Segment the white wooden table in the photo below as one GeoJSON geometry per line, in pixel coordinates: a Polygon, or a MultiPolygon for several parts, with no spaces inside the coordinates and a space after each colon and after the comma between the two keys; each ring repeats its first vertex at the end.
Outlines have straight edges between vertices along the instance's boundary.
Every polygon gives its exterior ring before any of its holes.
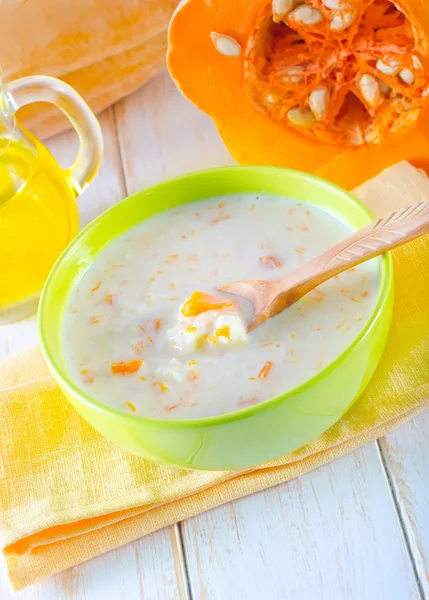
{"type": "MultiPolygon", "coordinates": [[[[0,600],[92,600],[121,599],[172,600],[177,598],[203,600],[392,600],[429,599],[429,415],[423,414],[387,436],[343,458],[291,482],[237,501],[168,528],[43,581],[14,595],[10,590],[4,569],[0,568],[0,600]]],[[[128,194],[168,177],[202,168],[226,165],[232,162],[211,121],[181,97],[165,74],[102,115],[101,123],[105,139],[105,156],[100,175],[79,201],[82,225],[128,194]]],[[[35,318],[0,330],[0,357],[13,354],[36,342],[35,318]]],[[[75,134],[67,133],[48,141],[51,151],[64,165],[70,162],[76,150],[75,134]]]]}

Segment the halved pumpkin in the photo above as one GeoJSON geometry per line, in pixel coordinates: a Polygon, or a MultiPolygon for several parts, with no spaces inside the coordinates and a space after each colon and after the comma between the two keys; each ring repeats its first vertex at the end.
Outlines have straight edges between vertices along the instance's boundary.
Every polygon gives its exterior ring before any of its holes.
{"type": "Polygon", "coordinates": [[[425,0],[400,0],[395,4],[388,0],[182,0],[170,23],[168,46],[168,68],[177,86],[188,99],[213,118],[231,154],[239,163],[285,166],[318,173],[347,188],[352,188],[394,162],[405,159],[429,171],[429,56],[429,2],[425,0]]]}

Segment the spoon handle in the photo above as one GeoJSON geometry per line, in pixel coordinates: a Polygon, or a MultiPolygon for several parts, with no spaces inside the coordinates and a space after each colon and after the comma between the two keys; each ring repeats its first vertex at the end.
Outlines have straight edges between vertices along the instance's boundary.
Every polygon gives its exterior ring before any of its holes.
{"type": "Polygon", "coordinates": [[[325,281],[344,271],[412,240],[429,232],[429,202],[426,201],[403,209],[378,220],[330,248],[322,254],[307,263],[284,278],[277,281],[277,290],[280,294],[284,288],[290,292],[292,287],[295,301],[325,281]],[[292,276],[295,281],[290,281],[292,276]]]}
{"type": "Polygon", "coordinates": [[[219,290],[246,298],[253,304],[254,316],[248,327],[248,331],[254,329],[268,319],[273,317],[297,301],[309,292],[327,280],[357,265],[429,232],[429,202],[425,201],[390,214],[348,237],[312,260],[278,280],[243,280],[220,286],[219,290]]]}

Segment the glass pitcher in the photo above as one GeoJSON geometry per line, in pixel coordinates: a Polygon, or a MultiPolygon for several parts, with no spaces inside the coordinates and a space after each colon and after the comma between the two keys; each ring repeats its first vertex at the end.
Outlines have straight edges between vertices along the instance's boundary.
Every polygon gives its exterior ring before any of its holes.
{"type": "Polygon", "coordinates": [[[85,102],[70,86],[55,78],[44,76],[31,76],[22,78],[7,84],[2,84],[0,72],[0,324],[16,321],[32,314],[36,311],[39,296],[45,280],[56,259],[78,231],[78,216],[76,199],[96,175],[102,158],[103,144],[101,129],[95,117],[85,102]],[[76,161],[69,169],[63,170],[43,144],[20,126],[15,117],[16,112],[20,107],[33,102],[48,102],[57,105],[69,119],[79,136],[80,146],[76,161]]]}

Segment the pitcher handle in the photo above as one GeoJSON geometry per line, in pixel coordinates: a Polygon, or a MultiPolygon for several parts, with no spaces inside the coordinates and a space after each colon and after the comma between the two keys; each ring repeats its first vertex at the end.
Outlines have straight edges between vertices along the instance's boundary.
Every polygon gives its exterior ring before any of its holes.
{"type": "Polygon", "coordinates": [[[100,166],[103,152],[103,139],[100,126],[96,118],[86,103],[74,89],[59,79],[47,76],[27,76],[8,83],[4,87],[7,99],[13,113],[23,106],[35,102],[48,102],[57,106],[68,118],[79,136],[80,145],[77,158],[74,163],[68,170],[71,184],[78,196],[86,188],[95,176],[100,166]]]}

